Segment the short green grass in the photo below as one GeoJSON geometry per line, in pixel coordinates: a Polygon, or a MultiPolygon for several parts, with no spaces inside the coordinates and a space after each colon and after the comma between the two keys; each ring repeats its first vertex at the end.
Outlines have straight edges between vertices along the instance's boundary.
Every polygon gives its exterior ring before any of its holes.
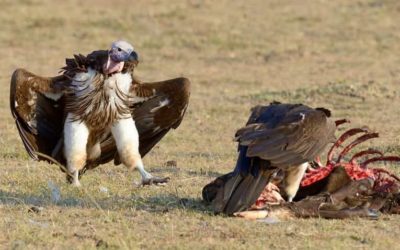
{"type": "Polygon", "coordinates": [[[74,248],[78,249],[103,248],[117,249],[148,248],[266,249],[345,248],[396,248],[399,229],[398,216],[383,216],[377,222],[362,219],[344,220],[302,219],[281,222],[273,225],[214,215],[201,200],[201,188],[215,177],[232,170],[236,156],[236,146],[232,139],[235,131],[246,122],[251,106],[277,101],[299,102],[331,109],[335,117],[352,119],[352,126],[367,125],[382,135],[370,145],[400,155],[399,101],[400,67],[400,31],[398,27],[400,10],[400,3],[396,0],[373,0],[301,1],[283,0],[227,1],[194,0],[178,1],[144,0],[132,1],[123,0],[103,1],[0,0],[0,174],[0,247],[8,249],[29,249],[36,248],[55,249],[74,248]],[[189,109],[181,126],[166,136],[144,160],[147,168],[157,175],[172,177],[169,185],[138,188],[131,183],[139,180],[139,175],[111,163],[86,173],[82,180],[83,188],[77,189],[66,184],[64,176],[56,166],[32,161],[27,156],[9,111],[9,81],[12,71],[19,66],[41,75],[55,75],[68,57],[75,53],[88,53],[96,49],[105,49],[113,40],[124,38],[133,43],[142,58],[136,73],[141,80],[154,81],[186,75],[192,82],[192,92],[189,109]],[[33,206],[44,207],[39,213],[28,211],[33,206]],[[52,196],[52,187],[59,189],[60,198],[52,196]],[[166,161],[177,160],[177,166],[166,166],[166,161]]]}

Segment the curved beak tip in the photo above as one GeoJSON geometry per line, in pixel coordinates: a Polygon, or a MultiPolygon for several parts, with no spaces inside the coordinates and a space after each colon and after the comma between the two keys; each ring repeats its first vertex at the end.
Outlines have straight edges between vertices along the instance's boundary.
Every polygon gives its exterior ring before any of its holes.
{"type": "Polygon", "coordinates": [[[134,51],[132,51],[129,56],[128,61],[139,62],[139,58],[138,54],[134,51]]]}

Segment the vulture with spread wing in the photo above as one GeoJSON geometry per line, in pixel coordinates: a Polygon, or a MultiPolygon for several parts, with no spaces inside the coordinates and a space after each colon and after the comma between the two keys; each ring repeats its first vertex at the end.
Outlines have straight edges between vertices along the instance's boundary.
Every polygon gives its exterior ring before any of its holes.
{"type": "Polygon", "coordinates": [[[169,178],[162,178],[154,177],[144,169],[142,159],[163,137],[171,128],[175,129],[180,125],[188,105],[190,82],[185,78],[179,78],[153,83],[140,83],[133,75],[133,71],[138,63],[138,56],[131,45],[124,41],[115,41],[109,50],[103,50],[95,51],[86,56],[80,54],[71,59],[66,59],[66,66],[62,68],[62,74],[55,77],[41,77],[22,69],[18,69],[13,73],[11,81],[10,98],[11,111],[26,150],[33,159],[61,163],[63,171],[67,171],[67,179],[79,187],[79,176],[88,170],[113,160],[116,165],[122,163],[129,168],[137,168],[141,175],[143,184],[160,183],[166,182],[169,178]]]}
{"type": "Polygon", "coordinates": [[[254,107],[246,126],[237,131],[236,138],[239,144],[239,155],[234,172],[230,173],[219,178],[213,183],[206,186],[203,190],[204,199],[212,202],[215,211],[230,214],[248,209],[257,199],[267,184],[279,171],[284,173],[282,183],[288,201],[292,201],[299,188],[300,182],[308,166],[308,162],[313,161],[329,143],[335,141],[334,133],[336,129],[336,123],[330,118],[330,111],[323,108],[314,109],[301,104],[283,104],[275,102],[267,106],[258,106],[254,107]]]}

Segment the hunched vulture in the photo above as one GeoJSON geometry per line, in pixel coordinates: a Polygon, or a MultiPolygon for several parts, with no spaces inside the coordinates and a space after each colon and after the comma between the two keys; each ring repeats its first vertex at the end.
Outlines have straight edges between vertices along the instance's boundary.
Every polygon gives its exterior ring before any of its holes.
{"type": "Polygon", "coordinates": [[[285,104],[274,102],[267,106],[257,106],[253,108],[246,126],[237,131],[235,138],[238,143],[238,158],[234,171],[218,178],[213,182],[205,186],[203,190],[203,198],[212,203],[215,212],[230,214],[248,209],[257,199],[268,183],[279,173],[283,173],[283,187],[288,201],[292,201],[298,191],[301,180],[308,166],[308,162],[313,161],[323,150],[328,144],[335,141],[336,123],[330,118],[331,112],[324,108],[313,108],[300,104],[285,104]]]}

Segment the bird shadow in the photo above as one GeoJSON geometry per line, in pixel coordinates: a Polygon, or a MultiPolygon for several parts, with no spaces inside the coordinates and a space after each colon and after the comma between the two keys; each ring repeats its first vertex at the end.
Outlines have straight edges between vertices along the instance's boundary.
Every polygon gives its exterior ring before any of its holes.
{"type": "Polygon", "coordinates": [[[91,197],[83,198],[78,198],[69,196],[61,197],[57,200],[52,200],[52,198],[45,194],[34,194],[10,192],[0,190],[0,205],[14,206],[23,205],[27,206],[30,212],[32,207],[37,207],[44,208],[56,206],[62,208],[74,207],[89,208],[93,208],[116,211],[130,209],[138,211],[144,211],[154,213],[167,213],[176,210],[181,210],[202,213],[212,213],[212,211],[204,201],[198,198],[184,197],[172,194],[161,194],[149,197],[135,196],[136,195],[126,196],[121,196],[115,195],[104,198],[95,198],[91,197]]]}
{"type": "Polygon", "coordinates": [[[198,176],[215,177],[215,178],[220,176],[224,174],[216,171],[202,170],[204,169],[196,170],[182,170],[181,168],[173,166],[169,166],[167,167],[156,167],[150,168],[150,172],[153,173],[171,174],[175,174],[180,173],[184,175],[191,176],[198,176]]]}

